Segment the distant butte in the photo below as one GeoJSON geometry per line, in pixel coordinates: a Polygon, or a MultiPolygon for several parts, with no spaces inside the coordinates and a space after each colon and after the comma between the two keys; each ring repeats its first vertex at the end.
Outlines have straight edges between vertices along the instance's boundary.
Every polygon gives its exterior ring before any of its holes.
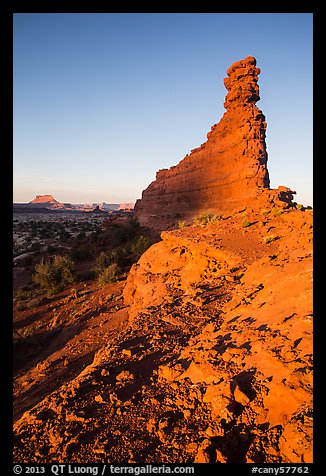
{"type": "Polygon", "coordinates": [[[60,203],[51,195],[37,195],[30,203],[34,204],[39,203],[51,203],[55,202],[56,203],[60,203]]]}
{"type": "Polygon", "coordinates": [[[156,178],[142,194],[142,198],[136,202],[135,213],[141,224],[156,227],[175,223],[175,216],[190,217],[203,210],[213,210],[223,212],[233,211],[248,206],[267,206],[272,204],[286,209],[292,203],[294,191],[282,186],[275,190],[271,190],[267,165],[267,154],[265,138],[266,126],[265,116],[255,103],[260,100],[258,78],[261,70],[256,67],[256,58],[249,56],[242,60],[235,62],[227,71],[228,77],[224,79],[224,85],[228,91],[224,105],[226,111],[219,123],[212,126],[205,143],[195,149],[174,167],[157,171],[156,178]]]}

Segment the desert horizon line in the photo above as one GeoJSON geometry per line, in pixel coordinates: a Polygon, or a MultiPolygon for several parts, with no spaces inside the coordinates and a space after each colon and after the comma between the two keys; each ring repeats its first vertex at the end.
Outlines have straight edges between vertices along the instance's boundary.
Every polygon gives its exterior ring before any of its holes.
{"type": "Polygon", "coordinates": [[[82,200],[68,200],[70,201],[64,200],[59,200],[52,194],[36,194],[33,199],[29,200],[21,201],[23,200],[15,200],[13,197],[13,203],[16,204],[24,204],[31,203],[38,197],[52,197],[52,201],[57,201],[55,202],[66,204],[64,203],[75,204],[102,204],[100,203],[109,204],[114,204],[129,203],[127,204],[135,203],[137,199],[133,200],[126,200],[128,199],[120,200],[86,200],[88,199],[82,200]]]}

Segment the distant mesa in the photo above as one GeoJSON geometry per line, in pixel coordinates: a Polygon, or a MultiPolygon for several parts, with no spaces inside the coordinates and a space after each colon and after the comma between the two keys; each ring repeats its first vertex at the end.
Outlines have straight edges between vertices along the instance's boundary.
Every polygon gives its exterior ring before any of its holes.
{"type": "Polygon", "coordinates": [[[136,201],[135,214],[142,224],[155,227],[175,221],[175,216],[195,216],[199,211],[211,209],[222,212],[230,212],[247,206],[258,207],[270,204],[288,208],[292,201],[294,192],[286,187],[281,187],[277,190],[271,190],[267,162],[267,154],[265,138],[266,126],[265,116],[255,103],[260,100],[258,78],[261,70],[256,67],[256,59],[250,55],[243,60],[237,61],[228,69],[224,84],[228,92],[224,104],[226,111],[219,123],[212,126],[205,142],[195,149],[175,166],[157,171],[156,178],[143,192],[141,199],[136,201]]]}
{"type": "Polygon", "coordinates": [[[135,203],[131,202],[132,203],[128,202],[130,203],[120,203],[119,205],[119,209],[122,210],[133,210],[135,205],[135,203]]]}
{"type": "Polygon", "coordinates": [[[52,203],[60,203],[51,195],[38,195],[30,202],[29,203],[34,204],[43,203],[41,204],[47,203],[45,204],[52,203]]]}
{"type": "Polygon", "coordinates": [[[131,211],[134,207],[134,203],[123,203],[109,204],[104,202],[100,203],[92,203],[88,204],[84,203],[80,204],[62,203],[57,200],[51,194],[47,194],[43,195],[38,195],[31,201],[27,203],[13,203],[13,211],[17,213],[21,212],[36,213],[41,211],[45,213],[50,212],[80,212],[105,213],[112,213],[122,211],[131,211]]]}
{"type": "Polygon", "coordinates": [[[54,209],[62,209],[66,208],[68,204],[64,204],[60,202],[59,202],[51,195],[37,195],[28,205],[33,206],[31,207],[45,208],[53,210],[54,209]]]}

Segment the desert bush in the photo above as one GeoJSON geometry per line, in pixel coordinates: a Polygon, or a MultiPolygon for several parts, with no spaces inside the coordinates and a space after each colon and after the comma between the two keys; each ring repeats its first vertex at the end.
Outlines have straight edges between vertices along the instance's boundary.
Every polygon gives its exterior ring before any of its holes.
{"type": "Polygon", "coordinates": [[[112,250],[109,256],[110,260],[110,263],[115,263],[119,266],[123,266],[123,265],[126,261],[127,260],[128,252],[127,248],[121,247],[117,247],[112,250]]]}
{"type": "Polygon", "coordinates": [[[62,242],[67,242],[71,236],[71,234],[63,229],[63,230],[60,231],[59,236],[59,240],[62,242]]]}
{"type": "Polygon", "coordinates": [[[130,248],[131,254],[131,259],[133,263],[136,263],[142,255],[153,243],[150,237],[141,235],[131,246],[130,248]]]}
{"type": "Polygon", "coordinates": [[[70,258],[75,261],[81,261],[85,260],[90,259],[92,255],[89,249],[90,248],[85,245],[81,245],[72,249],[70,253],[70,258]]]}
{"type": "Polygon", "coordinates": [[[242,223],[242,227],[244,228],[249,227],[251,223],[246,219],[244,219],[242,223]]]}
{"type": "Polygon", "coordinates": [[[68,284],[72,283],[74,279],[74,262],[67,256],[61,256],[57,255],[51,260],[44,261],[43,258],[35,267],[35,273],[33,276],[33,281],[38,284],[41,288],[45,289],[49,294],[53,294],[63,289],[68,284]]]}
{"type": "Polygon", "coordinates": [[[115,263],[113,263],[109,265],[99,273],[98,278],[98,283],[101,284],[105,284],[114,282],[117,278],[118,273],[119,269],[118,265],[115,263]]]}
{"type": "Polygon", "coordinates": [[[18,312],[19,311],[23,311],[27,309],[27,306],[23,304],[19,304],[17,307],[18,312]]]}
{"type": "Polygon", "coordinates": [[[276,217],[280,216],[283,212],[281,208],[274,207],[272,210],[272,212],[274,216],[275,217],[276,217]]]}
{"type": "Polygon", "coordinates": [[[96,230],[90,234],[90,240],[93,242],[97,242],[99,238],[100,233],[99,230],[96,230]]]}
{"type": "Polygon", "coordinates": [[[82,241],[86,236],[86,233],[83,231],[82,231],[76,236],[76,240],[78,241],[82,241]]]}
{"type": "Polygon", "coordinates": [[[111,259],[109,255],[103,251],[102,251],[96,259],[95,265],[92,267],[92,271],[94,271],[98,276],[110,263],[111,265],[111,259]]]}
{"type": "Polygon", "coordinates": [[[30,292],[22,288],[19,288],[15,293],[14,299],[17,303],[18,302],[24,301],[30,298],[30,292]]]}
{"type": "Polygon", "coordinates": [[[29,309],[33,309],[39,306],[43,301],[43,299],[41,298],[36,298],[29,300],[27,304],[27,308],[29,309]]]}
{"type": "Polygon", "coordinates": [[[305,207],[301,204],[296,204],[296,208],[299,210],[305,209],[303,208],[305,207]]]}
{"type": "Polygon", "coordinates": [[[199,215],[194,218],[194,224],[197,225],[205,225],[219,221],[221,218],[221,216],[214,214],[210,212],[205,211],[201,211],[199,214],[199,215]]]}
{"type": "Polygon", "coordinates": [[[178,228],[181,229],[185,227],[185,221],[179,221],[178,224],[178,228]]]}
{"type": "Polygon", "coordinates": [[[109,227],[107,231],[110,240],[110,244],[114,246],[118,246],[119,245],[135,238],[138,233],[140,229],[140,225],[137,219],[131,217],[126,223],[122,224],[114,224],[109,227]]]}
{"type": "Polygon", "coordinates": [[[127,225],[129,229],[134,231],[134,232],[139,230],[141,226],[137,218],[133,217],[132,217],[128,219],[127,224],[127,225]]]}

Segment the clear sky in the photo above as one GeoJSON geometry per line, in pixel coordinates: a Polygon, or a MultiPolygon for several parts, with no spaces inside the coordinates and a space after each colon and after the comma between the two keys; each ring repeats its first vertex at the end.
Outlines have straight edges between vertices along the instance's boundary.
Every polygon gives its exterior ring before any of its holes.
{"type": "Polygon", "coordinates": [[[116,203],[135,201],[154,178],[157,170],[175,165],[192,149],[203,143],[212,125],[220,120],[224,112],[223,103],[227,92],[223,84],[227,69],[232,63],[249,55],[255,56],[261,71],[259,78],[261,100],[256,104],[266,116],[268,164],[272,188],[283,184],[297,191],[296,202],[312,206],[312,91],[313,15],[301,13],[230,13],[112,14],[108,13],[44,14],[18,13],[14,18],[14,202],[29,202],[37,194],[52,194],[58,201],[75,203],[98,202],[116,203]]]}

